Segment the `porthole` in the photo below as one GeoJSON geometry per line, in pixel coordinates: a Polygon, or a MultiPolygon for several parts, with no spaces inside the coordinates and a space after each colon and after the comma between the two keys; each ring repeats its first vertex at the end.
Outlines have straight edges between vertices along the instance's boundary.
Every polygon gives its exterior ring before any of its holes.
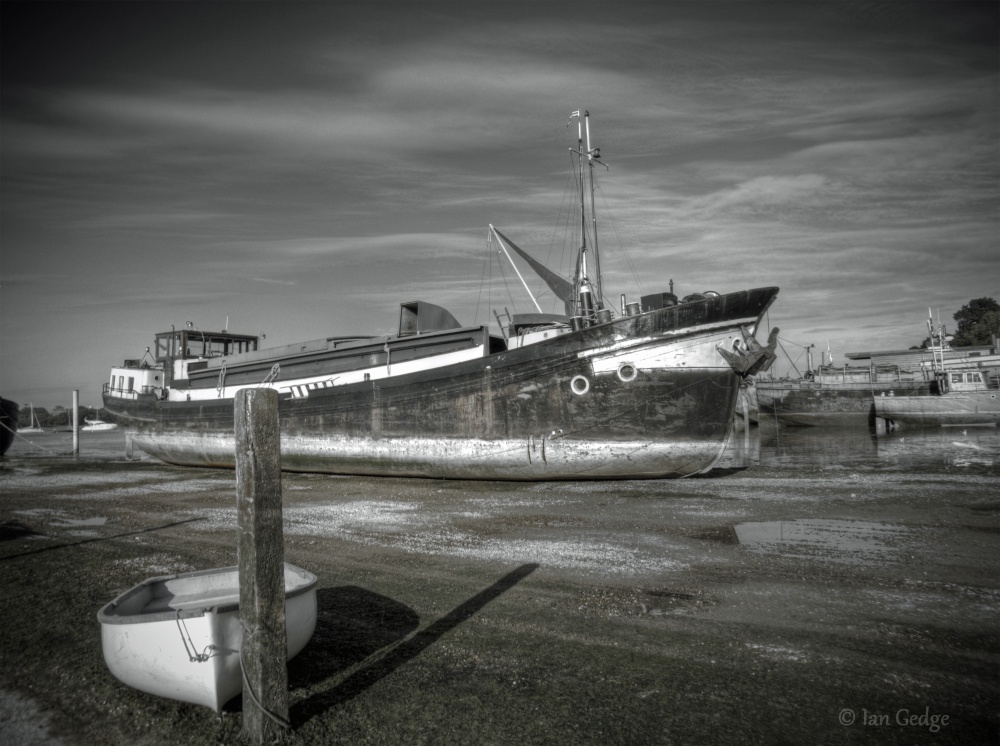
{"type": "Polygon", "coordinates": [[[581,375],[577,375],[570,382],[571,389],[575,395],[584,395],[589,391],[590,385],[589,380],[585,377],[581,375]]]}
{"type": "Polygon", "coordinates": [[[629,382],[634,380],[637,376],[638,372],[635,366],[629,363],[622,363],[618,368],[618,376],[622,382],[629,382]]]}

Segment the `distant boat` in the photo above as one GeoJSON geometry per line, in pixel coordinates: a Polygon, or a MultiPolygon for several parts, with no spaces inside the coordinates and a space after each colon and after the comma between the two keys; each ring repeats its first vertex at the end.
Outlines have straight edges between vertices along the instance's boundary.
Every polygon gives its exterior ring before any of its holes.
{"type": "Polygon", "coordinates": [[[0,397],[0,456],[4,455],[12,444],[18,428],[19,416],[19,405],[12,401],[0,397]]]}
{"type": "Polygon", "coordinates": [[[93,420],[85,419],[85,425],[80,428],[81,432],[87,432],[113,430],[119,426],[115,423],[110,423],[97,419],[93,420]]]}
{"type": "Polygon", "coordinates": [[[885,420],[890,431],[901,424],[921,426],[997,426],[1000,422],[1000,388],[989,388],[982,370],[978,369],[940,371],[937,375],[935,385],[930,393],[918,396],[879,396],[874,399],[876,417],[885,420]]]}
{"type": "Polygon", "coordinates": [[[968,365],[963,368],[945,365],[943,355],[947,342],[943,327],[935,328],[930,319],[928,323],[931,334],[931,349],[933,353],[934,380],[929,393],[913,396],[875,396],[874,401],[875,415],[886,422],[887,429],[891,430],[902,424],[914,426],[997,426],[1000,422],[1000,387],[991,384],[986,368],[968,365]]]}
{"type": "Polygon", "coordinates": [[[874,425],[875,412],[872,398],[881,394],[893,396],[929,394],[931,385],[921,371],[880,370],[876,368],[820,366],[815,372],[809,371],[806,377],[795,379],[758,379],[754,384],[761,418],[771,418],[792,426],[863,427],[874,425]]]}
{"type": "Polygon", "coordinates": [[[910,397],[930,395],[934,389],[934,369],[945,370],[971,368],[991,368],[1000,366],[1000,356],[991,348],[976,348],[971,353],[962,348],[950,348],[944,340],[941,350],[912,350],[889,353],[846,353],[846,357],[853,359],[871,356],[872,365],[835,367],[828,348],[829,363],[813,369],[811,352],[812,345],[806,348],[806,374],[798,378],[758,378],[754,383],[761,417],[779,421],[790,426],[876,427],[875,399],[882,397],[910,397]]]}
{"type": "Polygon", "coordinates": [[[234,398],[239,389],[265,387],[278,390],[282,469],[294,471],[381,476],[539,481],[544,480],[684,477],[710,471],[722,456],[733,427],[740,383],[771,365],[775,335],[764,345],[755,339],[763,316],[779,292],[771,286],[722,294],[708,290],[678,298],[672,291],[647,294],[616,309],[604,298],[593,211],[593,164],[601,152],[590,147],[589,114],[584,113],[588,133],[584,143],[581,118],[576,143],[580,210],[573,277],[562,277],[541,264],[491,225],[488,245],[513,263],[510,251],[519,255],[543,279],[566,313],[516,312],[492,334],[489,326],[464,326],[443,307],[423,301],[401,302],[396,334],[324,338],[271,349],[258,349],[259,337],[186,328],[155,333],[152,361],[125,360],[104,385],[104,408],[126,427],[134,445],[162,461],[193,466],[235,467],[234,398]]]}
{"type": "MultiPolygon", "coordinates": [[[[147,579],[107,604],[98,613],[104,659],[111,673],[125,684],[151,694],[208,707],[217,712],[243,689],[241,659],[242,631],[239,614],[239,573],[237,567],[226,567],[147,579]]],[[[316,578],[312,573],[286,563],[284,568],[286,641],[287,660],[296,656],[313,636],[317,619],[316,578]]]]}
{"type": "Polygon", "coordinates": [[[27,427],[19,427],[19,433],[40,433],[44,432],[43,428],[39,424],[33,410],[33,403],[30,403],[30,417],[29,421],[31,424],[27,427]]]}

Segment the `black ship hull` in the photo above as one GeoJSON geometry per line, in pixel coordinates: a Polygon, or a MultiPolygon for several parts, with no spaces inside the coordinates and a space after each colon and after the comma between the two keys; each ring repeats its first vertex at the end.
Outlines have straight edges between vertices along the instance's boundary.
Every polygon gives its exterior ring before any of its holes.
{"type": "Polygon", "coordinates": [[[19,406],[14,402],[6,399],[0,398],[0,456],[4,455],[12,444],[18,427],[19,419],[19,406]]]}

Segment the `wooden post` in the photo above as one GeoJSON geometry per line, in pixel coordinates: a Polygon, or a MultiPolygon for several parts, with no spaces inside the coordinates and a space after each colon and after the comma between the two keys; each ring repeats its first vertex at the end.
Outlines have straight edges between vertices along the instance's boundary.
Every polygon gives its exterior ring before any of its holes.
{"type": "Polygon", "coordinates": [[[238,529],[238,555],[240,586],[240,616],[242,631],[241,660],[244,676],[242,737],[254,745],[282,739],[288,727],[288,685],[287,681],[280,451],[277,392],[270,389],[242,389],[235,396],[235,425],[238,529]]]}
{"type": "Polygon", "coordinates": [[[80,435],[79,412],[79,390],[73,390],[72,395],[72,409],[71,416],[72,440],[72,453],[74,458],[79,457],[79,439],[80,435]]]}

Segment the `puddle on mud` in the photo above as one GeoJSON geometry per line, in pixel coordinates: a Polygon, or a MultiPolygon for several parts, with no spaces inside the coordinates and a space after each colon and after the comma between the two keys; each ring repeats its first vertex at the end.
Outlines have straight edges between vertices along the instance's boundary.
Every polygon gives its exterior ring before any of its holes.
{"type": "Polygon", "coordinates": [[[755,551],[780,554],[788,557],[807,558],[856,564],[878,561],[891,561],[899,551],[896,543],[908,533],[906,529],[883,523],[830,519],[797,519],[799,520],[742,523],[734,526],[739,544],[755,551]]]}

